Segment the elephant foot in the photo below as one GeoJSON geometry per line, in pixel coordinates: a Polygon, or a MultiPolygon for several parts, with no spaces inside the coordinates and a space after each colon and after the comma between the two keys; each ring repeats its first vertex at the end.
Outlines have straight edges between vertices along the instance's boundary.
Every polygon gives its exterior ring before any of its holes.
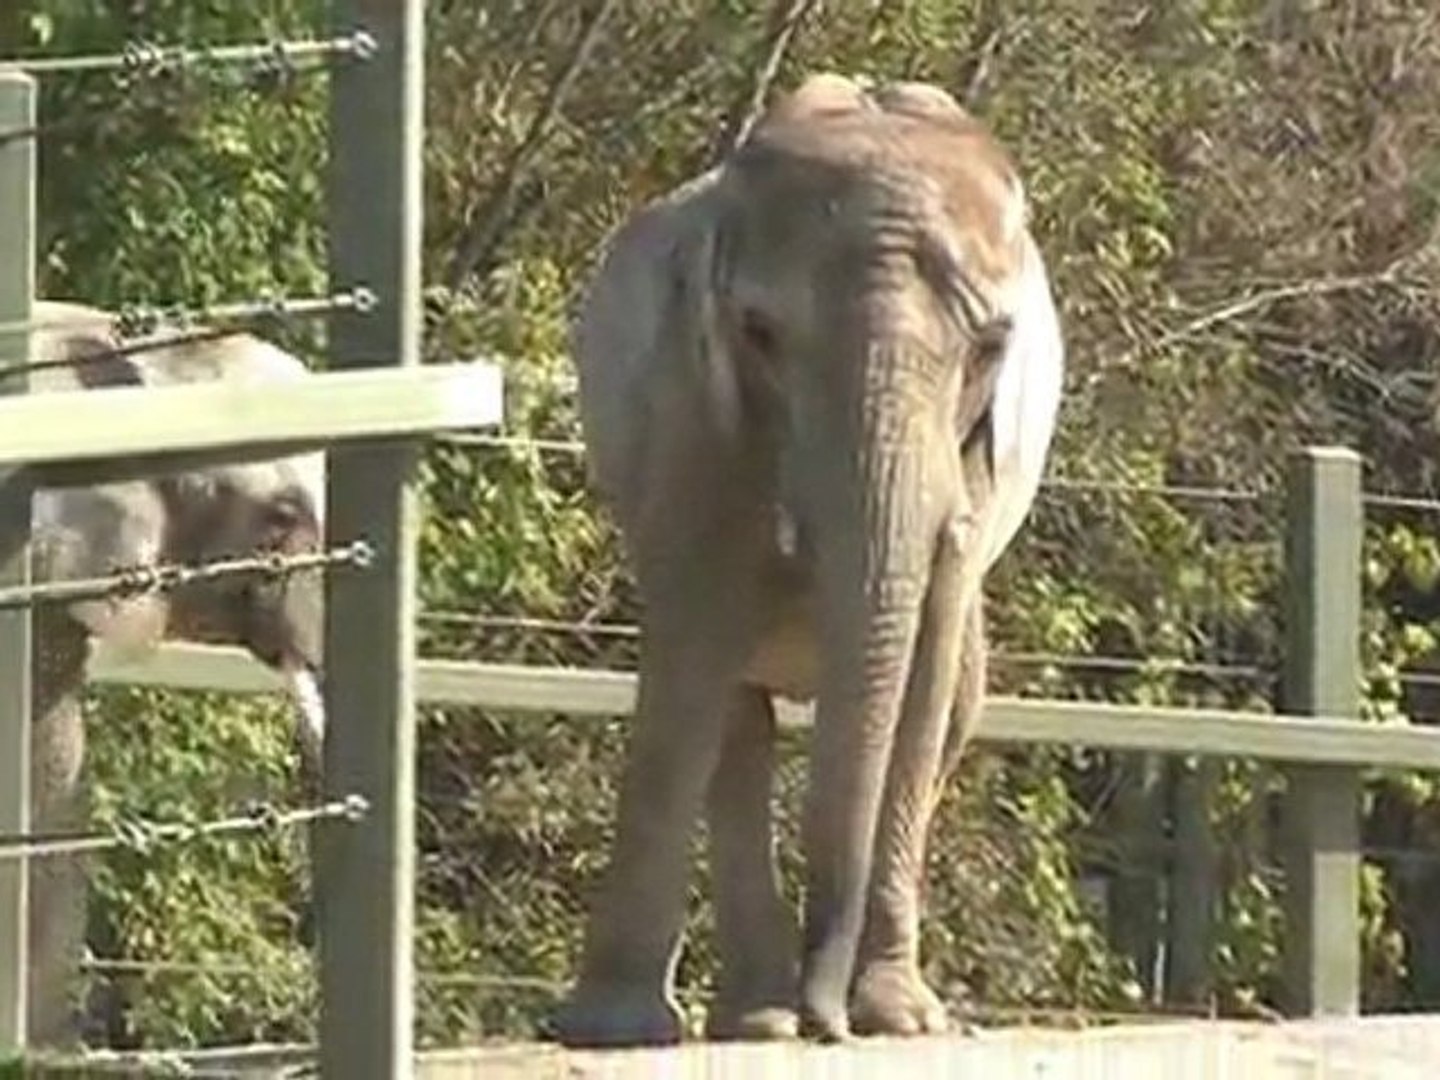
{"type": "Polygon", "coordinates": [[[578,1048],[608,1048],[674,1045],[682,1040],[684,1032],[682,1018],[678,1008],[662,993],[648,987],[598,986],[576,991],[554,1018],[553,1029],[557,1040],[564,1046],[578,1048]]]}
{"type": "Polygon", "coordinates": [[[799,1019],[800,1033],[804,1038],[826,1044],[848,1042],[852,1036],[847,1010],[842,996],[817,993],[803,993],[799,1019]]]}
{"type": "Polygon", "coordinates": [[[850,1017],[857,1033],[867,1035],[912,1036],[944,1033],[952,1029],[947,1011],[938,997],[925,983],[912,963],[905,961],[884,961],[868,964],[855,981],[851,996],[850,1017]]]}
{"type": "Polygon", "coordinates": [[[745,1005],[720,1001],[716,1004],[707,1018],[706,1038],[718,1041],[779,1041],[797,1038],[799,1030],[799,1020],[795,1010],[792,1006],[772,1003],[745,1005]]]}

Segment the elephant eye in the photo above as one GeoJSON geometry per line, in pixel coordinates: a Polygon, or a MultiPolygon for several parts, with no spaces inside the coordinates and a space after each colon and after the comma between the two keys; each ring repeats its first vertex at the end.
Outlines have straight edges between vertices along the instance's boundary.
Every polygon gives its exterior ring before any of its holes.
{"type": "Polygon", "coordinates": [[[777,350],[778,334],[774,325],[768,317],[754,308],[747,308],[739,314],[739,336],[745,349],[763,357],[772,357],[777,350]]]}
{"type": "Polygon", "coordinates": [[[275,528],[282,528],[293,527],[300,522],[302,515],[302,509],[295,501],[288,499],[282,499],[271,502],[266,509],[266,524],[275,528]]]}
{"type": "Polygon", "coordinates": [[[288,543],[296,532],[304,529],[311,524],[313,518],[306,502],[303,498],[286,494],[266,502],[263,512],[263,528],[271,545],[288,543]]]}

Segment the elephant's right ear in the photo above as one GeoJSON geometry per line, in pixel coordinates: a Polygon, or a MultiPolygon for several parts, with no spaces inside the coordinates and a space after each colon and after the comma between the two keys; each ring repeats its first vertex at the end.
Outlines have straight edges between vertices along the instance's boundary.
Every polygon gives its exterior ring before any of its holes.
{"type": "Polygon", "coordinates": [[[580,382],[580,403],[590,475],[602,495],[628,502],[642,475],[653,428],[678,414],[659,399],[683,386],[685,394],[699,392],[708,402],[716,424],[723,430],[738,421],[739,391],[720,329],[714,265],[724,252],[718,242],[720,170],[712,170],[643,208],[625,221],[608,240],[576,320],[572,343],[580,382]]]}
{"type": "MultiPolygon", "coordinates": [[[[106,576],[121,568],[158,561],[165,528],[165,508],[154,487],[142,481],[79,488],[45,489],[36,493],[33,517],[36,579],[63,580],[106,576]]],[[[80,602],[70,605],[69,614],[99,642],[121,657],[133,657],[149,651],[162,640],[168,621],[168,601],[161,595],[140,596],[80,602]]]]}
{"type": "Polygon", "coordinates": [[[108,332],[109,316],[99,309],[83,305],[51,301],[37,301],[34,316],[42,326],[31,337],[31,358],[41,365],[31,378],[32,388],[39,390],[64,390],[143,386],[142,374],[118,337],[108,332]]]}

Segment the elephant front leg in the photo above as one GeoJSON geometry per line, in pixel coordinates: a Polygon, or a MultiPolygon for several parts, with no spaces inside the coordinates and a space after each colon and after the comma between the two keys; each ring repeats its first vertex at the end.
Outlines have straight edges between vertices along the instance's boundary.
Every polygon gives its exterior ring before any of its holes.
{"type": "Polygon", "coordinates": [[[798,949],[793,917],[781,895],[775,863],[771,805],[775,749],[775,720],[771,699],[766,691],[746,686],[733,694],[722,755],[710,784],[707,809],[721,973],[718,997],[707,1022],[707,1036],[718,1039],[773,1039],[793,1037],[799,1031],[795,1003],[798,949]]]}
{"type": "MultiPolygon", "coordinates": [[[[43,611],[35,618],[37,649],[33,660],[34,712],[32,723],[31,801],[32,829],[39,833],[61,833],[82,829],[89,814],[82,770],[85,745],[85,730],[82,704],[87,643],[84,632],[64,618],[43,611]]],[[[34,1045],[50,1048],[68,1048],[79,1042],[81,1035],[75,992],[85,944],[88,880],[85,857],[71,855],[32,859],[29,927],[28,1028],[34,1045]]]]}
{"type": "Polygon", "coordinates": [[[683,1033],[681,1015],[672,991],[684,917],[690,836],[721,749],[727,701],[733,692],[727,665],[711,644],[678,626],[647,625],[635,726],[620,793],[614,847],[603,887],[590,919],[578,983],[556,1020],[560,1041],[571,1046],[616,1046],[666,1044],[678,1041],[683,1033]]]}
{"type": "Polygon", "coordinates": [[[852,1026],[860,1034],[912,1035],[942,1032],[950,1026],[945,1006],[922,978],[919,951],[920,917],[928,833],[943,788],[977,722],[985,688],[985,649],[981,605],[978,599],[969,605],[961,627],[959,671],[954,686],[953,710],[941,707],[936,721],[921,714],[918,699],[902,719],[887,783],[884,813],[876,840],[875,865],[850,1008],[852,1026]]]}

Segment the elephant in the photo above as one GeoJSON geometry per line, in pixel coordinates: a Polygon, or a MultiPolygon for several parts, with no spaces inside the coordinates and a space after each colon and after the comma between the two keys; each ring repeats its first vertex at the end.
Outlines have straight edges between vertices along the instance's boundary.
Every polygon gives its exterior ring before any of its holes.
{"type": "MultiPolygon", "coordinates": [[[[252,578],[220,579],[167,593],[39,607],[34,612],[32,767],[32,828],[46,834],[84,827],[86,815],[82,769],[85,741],[81,697],[91,656],[99,648],[121,658],[139,658],[167,638],[241,646],[284,676],[294,698],[301,757],[311,774],[318,770],[324,722],[320,656],[323,630],[323,585],[317,573],[305,571],[280,584],[252,578]]],[[[317,551],[324,535],[325,455],[315,452],[76,486],[39,488],[32,500],[32,576],[38,581],[100,576],[120,567],[146,563],[192,563],[262,551],[293,553],[317,551]]],[[[307,376],[301,360],[256,337],[238,333],[198,341],[157,330],[168,345],[145,340],[121,342],[111,333],[111,314],[87,305],[49,300],[34,304],[31,392],[92,390],[121,386],[159,386],[206,380],[280,381],[307,376]]],[[[83,862],[71,856],[32,860],[28,1031],[37,1046],[73,1042],[77,1028],[68,990],[83,947],[86,891],[83,862]]]]}
{"type": "Polygon", "coordinates": [[[606,239],[573,324],[572,345],[590,487],[614,519],[638,588],[642,644],[635,715],[620,787],[613,847],[588,918],[575,982],[552,1020],[558,1041],[575,1046],[670,1044],[685,1036],[672,989],[685,912],[688,840],[698,819],[706,820],[721,972],[705,1030],[709,1038],[808,1038],[826,1042],[873,1034],[912,1035],[947,1030],[946,1009],[922,978],[918,940],[927,835],[939,793],[975,728],[985,687],[984,577],[1029,516],[1049,454],[1064,382],[1064,342],[1045,262],[1030,228],[1027,198],[1012,158],[988,129],[939,86],[908,81],[866,86],[840,73],[818,72],[774,100],[726,160],[639,208],[606,239]],[[771,815],[776,696],[815,704],[801,834],[804,863],[803,937],[778,888],[771,815]]]}

